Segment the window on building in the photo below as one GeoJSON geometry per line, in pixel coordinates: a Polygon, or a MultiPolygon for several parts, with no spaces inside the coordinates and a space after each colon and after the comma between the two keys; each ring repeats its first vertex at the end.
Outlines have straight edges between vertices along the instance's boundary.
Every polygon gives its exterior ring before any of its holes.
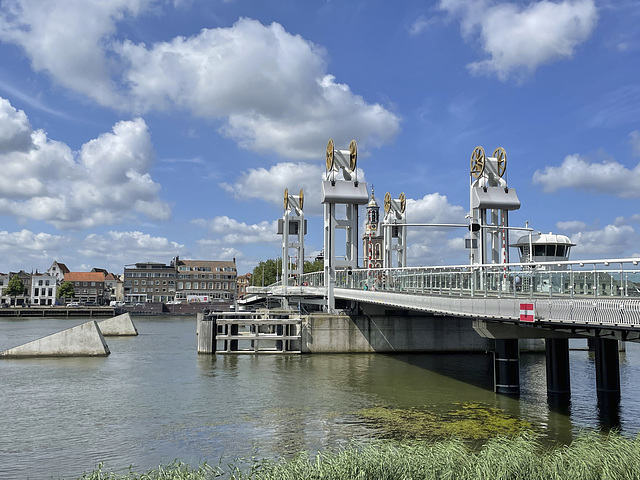
{"type": "Polygon", "coordinates": [[[191,289],[191,282],[186,282],[186,289],[191,289]]]}

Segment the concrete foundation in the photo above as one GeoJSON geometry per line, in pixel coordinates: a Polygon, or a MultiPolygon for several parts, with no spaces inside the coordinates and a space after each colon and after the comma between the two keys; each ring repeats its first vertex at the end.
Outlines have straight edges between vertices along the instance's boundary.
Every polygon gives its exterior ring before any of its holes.
{"type": "Polygon", "coordinates": [[[137,336],[138,332],[133,322],[129,313],[120,315],[98,322],[98,326],[104,336],[137,336]]]}
{"type": "Polygon", "coordinates": [[[0,353],[0,358],[40,357],[42,356],[55,357],[78,356],[108,356],[110,352],[100,329],[95,321],[91,321],[8,350],[0,353]]]}
{"type": "Polygon", "coordinates": [[[390,315],[386,312],[369,315],[337,315],[317,314],[302,317],[302,353],[342,353],[375,352],[386,353],[401,352],[485,352],[492,349],[492,341],[481,337],[472,329],[472,322],[468,319],[452,317],[432,316],[406,311],[399,315],[390,315]]]}

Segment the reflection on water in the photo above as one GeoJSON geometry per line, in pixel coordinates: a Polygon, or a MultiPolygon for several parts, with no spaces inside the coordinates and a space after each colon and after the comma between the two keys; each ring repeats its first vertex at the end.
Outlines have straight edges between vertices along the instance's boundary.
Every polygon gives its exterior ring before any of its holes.
{"type": "MultiPolygon", "coordinates": [[[[196,465],[206,460],[212,463],[237,457],[290,455],[301,450],[314,451],[341,446],[354,439],[364,441],[380,433],[357,413],[369,408],[416,409],[437,413],[448,412],[461,403],[470,402],[501,409],[504,413],[529,422],[551,440],[567,442],[580,429],[619,426],[625,433],[634,434],[640,430],[638,385],[634,380],[640,372],[640,349],[634,343],[621,358],[622,399],[614,406],[598,403],[595,388],[595,369],[592,355],[585,351],[570,351],[572,392],[570,404],[547,402],[544,354],[521,355],[521,399],[495,395],[492,390],[492,360],[489,355],[473,354],[411,355],[314,355],[212,356],[196,354],[195,318],[176,317],[135,317],[140,336],[133,338],[106,338],[112,354],[106,358],[30,359],[0,361],[0,406],[0,478],[75,478],[103,461],[107,468],[124,471],[131,465],[139,471],[178,459],[196,465]]],[[[81,323],[79,319],[0,319],[0,351],[81,323]]]]}

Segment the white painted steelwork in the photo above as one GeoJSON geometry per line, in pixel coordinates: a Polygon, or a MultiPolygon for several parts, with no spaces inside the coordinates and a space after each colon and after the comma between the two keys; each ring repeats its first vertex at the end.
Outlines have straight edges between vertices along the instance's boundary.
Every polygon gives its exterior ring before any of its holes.
{"type": "MultiPolygon", "coordinates": [[[[640,327],[640,277],[639,258],[561,262],[519,263],[496,265],[421,267],[381,269],[337,270],[335,279],[336,285],[334,293],[337,298],[447,315],[508,320],[519,320],[520,303],[527,301],[535,304],[536,320],[571,324],[620,325],[628,327],[640,327]],[[529,290],[518,290],[513,281],[516,275],[527,276],[529,290]],[[375,279],[373,287],[369,288],[366,281],[371,278],[375,279]],[[547,285],[545,290],[538,289],[536,285],[547,285]]],[[[326,293],[322,271],[301,276],[300,288],[295,295],[321,295],[326,293]]],[[[282,294],[282,286],[273,286],[262,293],[282,294]]]]}

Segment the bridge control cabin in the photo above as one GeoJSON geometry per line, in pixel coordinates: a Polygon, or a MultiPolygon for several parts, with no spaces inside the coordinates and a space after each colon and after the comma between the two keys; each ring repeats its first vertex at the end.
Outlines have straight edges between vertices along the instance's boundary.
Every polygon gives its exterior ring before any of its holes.
{"type": "MultiPolygon", "coordinates": [[[[521,263],[554,262],[561,262],[568,261],[570,253],[571,247],[575,246],[567,236],[550,233],[546,234],[540,232],[522,236],[514,243],[509,246],[517,248],[521,263]]],[[[533,276],[523,275],[521,288],[525,290],[530,290],[529,282],[533,282],[533,291],[542,292],[560,292],[565,291],[569,287],[568,280],[557,276],[533,276]]],[[[523,266],[523,270],[530,270],[534,268],[538,271],[551,269],[550,265],[534,265],[530,266],[523,266]]],[[[554,266],[552,270],[566,270],[566,265],[554,266]]]]}
{"type": "Polygon", "coordinates": [[[518,248],[520,263],[543,262],[568,261],[570,253],[571,247],[575,246],[567,236],[550,233],[544,234],[539,232],[534,234],[521,236],[516,242],[509,246],[518,248]]]}

